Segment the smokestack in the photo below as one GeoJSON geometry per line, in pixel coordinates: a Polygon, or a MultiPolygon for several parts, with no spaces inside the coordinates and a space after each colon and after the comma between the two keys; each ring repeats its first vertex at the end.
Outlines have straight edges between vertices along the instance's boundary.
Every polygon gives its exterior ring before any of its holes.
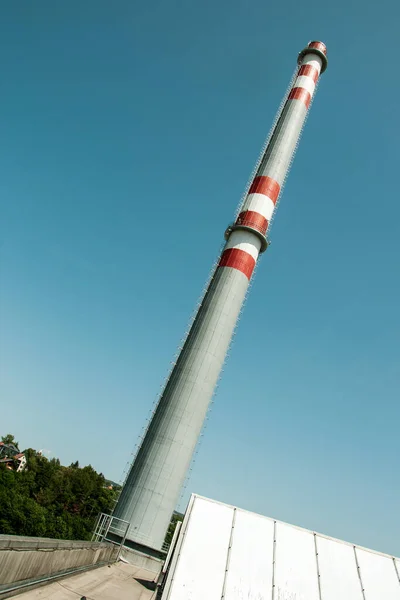
{"type": "Polygon", "coordinates": [[[176,506],[206,415],[258,257],[268,246],[267,231],[296,147],[319,76],[327,67],[326,46],[321,42],[312,41],[298,56],[299,68],[249,190],[236,220],[225,232],[226,243],[217,266],[184,345],[159,400],[158,404],[128,475],[113,515],[130,523],[127,539],[150,548],[161,549],[171,516],[176,506]]]}

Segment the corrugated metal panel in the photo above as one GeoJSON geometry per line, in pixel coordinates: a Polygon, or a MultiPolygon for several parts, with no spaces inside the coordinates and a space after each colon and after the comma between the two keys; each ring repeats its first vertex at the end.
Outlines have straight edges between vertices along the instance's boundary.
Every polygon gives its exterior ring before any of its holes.
{"type": "Polygon", "coordinates": [[[177,546],[162,598],[164,600],[400,600],[400,560],[296,527],[275,521],[265,517],[197,496],[192,496],[187,515],[180,533],[177,546]]]}

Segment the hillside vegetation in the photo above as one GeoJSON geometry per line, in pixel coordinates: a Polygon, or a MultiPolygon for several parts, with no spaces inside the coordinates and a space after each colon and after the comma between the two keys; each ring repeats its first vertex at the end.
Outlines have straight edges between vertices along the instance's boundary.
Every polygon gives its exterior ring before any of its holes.
{"type": "MultiPolygon", "coordinates": [[[[24,451],[27,461],[25,469],[21,472],[10,470],[4,465],[0,465],[0,533],[54,538],[87,540],[91,538],[96,517],[101,512],[111,513],[118,489],[108,486],[103,475],[98,473],[90,466],[80,467],[78,461],[67,467],[61,465],[59,460],[55,458],[49,459],[33,449],[28,449],[24,451]]],[[[15,439],[10,434],[2,439],[9,441],[15,439]]]]}

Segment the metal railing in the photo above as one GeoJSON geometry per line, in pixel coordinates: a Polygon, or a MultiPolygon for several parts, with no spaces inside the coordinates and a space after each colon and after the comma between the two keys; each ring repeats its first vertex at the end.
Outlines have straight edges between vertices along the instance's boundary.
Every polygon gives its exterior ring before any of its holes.
{"type": "Polygon", "coordinates": [[[97,519],[92,537],[92,541],[107,541],[119,546],[119,551],[117,559],[119,558],[122,548],[125,542],[130,523],[127,521],[117,518],[110,514],[100,513],[97,519]],[[122,540],[118,543],[114,540],[107,537],[109,533],[119,537],[122,540]]]}

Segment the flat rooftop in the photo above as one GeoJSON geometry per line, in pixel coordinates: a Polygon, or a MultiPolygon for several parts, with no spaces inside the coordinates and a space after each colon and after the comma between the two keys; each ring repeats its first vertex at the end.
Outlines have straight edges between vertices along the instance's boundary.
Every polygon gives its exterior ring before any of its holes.
{"type": "Polygon", "coordinates": [[[154,599],[155,594],[151,584],[154,579],[154,573],[122,562],[98,568],[76,575],[68,577],[52,583],[21,594],[17,596],[18,600],[79,600],[84,596],[89,600],[147,600],[154,599]]]}

